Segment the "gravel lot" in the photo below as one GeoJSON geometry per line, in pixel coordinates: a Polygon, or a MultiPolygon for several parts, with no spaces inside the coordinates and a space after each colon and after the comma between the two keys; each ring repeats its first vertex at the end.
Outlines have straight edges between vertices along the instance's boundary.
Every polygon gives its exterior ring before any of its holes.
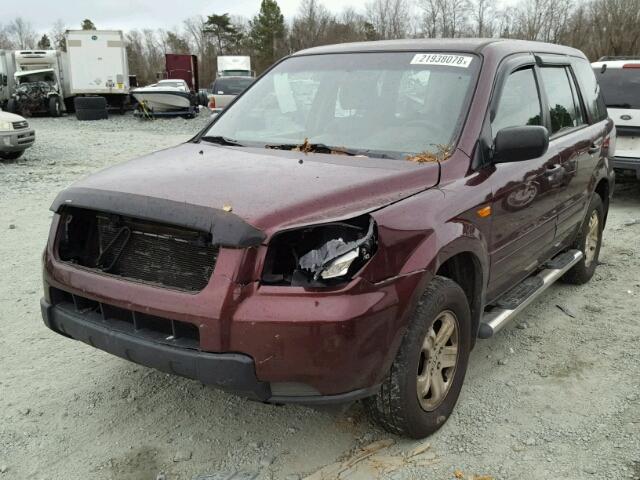
{"type": "MultiPolygon", "coordinates": [[[[619,185],[611,210],[598,272],[590,284],[580,287],[555,285],[496,338],[479,342],[471,356],[470,367],[458,406],[448,424],[424,443],[394,438],[369,424],[359,404],[341,409],[319,411],[297,406],[278,407],[250,402],[190,381],[141,367],[50,332],[41,322],[38,302],[41,295],[40,257],[52,217],[48,207],[57,192],[76,179],[104,167],[189,139],[208,119],[204,115],[194,120],[173,119],[143,122],[127,116],[104,121],[79,123],[73,117],[31,119],[37,131],[37,144],[18,161],[0,163],[0,431],[0,479],[76,479],[153,480],[165,476],[166,480],[187,479],[242,470],[256,473],[260,479],[302,479],[326,465],[348,458],[358,449],[382,438],[393,441],[379,452],[381,461],[390,464],[402,458],[402,468],[390,469],[379,478],[414,479],[492,478],[499,479],[640,479],[640,185],[619,185]],[[398,455],[418,447],[426,448],[422,463],[398,455]]],[[[357,472],[347,478],[371,478],[357,472]]]]}

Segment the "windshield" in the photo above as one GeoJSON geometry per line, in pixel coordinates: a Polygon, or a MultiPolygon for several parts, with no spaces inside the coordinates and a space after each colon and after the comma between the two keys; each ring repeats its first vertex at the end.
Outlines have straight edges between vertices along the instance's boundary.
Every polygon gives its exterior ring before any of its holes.
{"type": "Polygon", "coordinates": [[[243,78],[220,78],[215,81],[212,87],[212,93],[217,94],[238,95],[244,91],[253,81],[253,77],[247,77],[243,78]]]}
{"type": "Polygon", "coordinates": [[[594,72],[599,83],[607,107],[616,108],[621,108],[640,109],[640,68],[606,68],[603,74],[601,68],[596,68],[594,72]]]}
{"type": "Polygon", "coordinates": [[[354,151],[371,156],[398,158],[425,152],[438,152],[453,146],[466,114],[480,62],[477,57],[470,55],[395,52],[391,53],[357,53],[303,56],[289,58],[277,66],[261,79],[212,125],[204,135],[222,137],[251,146],[264,146],[316,144],[354,151]]]}

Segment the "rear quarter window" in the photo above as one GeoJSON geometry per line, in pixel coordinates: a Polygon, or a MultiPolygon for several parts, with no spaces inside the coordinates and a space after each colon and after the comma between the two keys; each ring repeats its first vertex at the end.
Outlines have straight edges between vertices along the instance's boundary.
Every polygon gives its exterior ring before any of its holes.
{"type": "Polygon", "coordinates": [[[607,110],[601,91],[591,66],[586,59],[575,59],[572,63],[573,69],[577,79],[585,105],[593,121],[598,122],[604,120],[608,117],[607,110]]]}

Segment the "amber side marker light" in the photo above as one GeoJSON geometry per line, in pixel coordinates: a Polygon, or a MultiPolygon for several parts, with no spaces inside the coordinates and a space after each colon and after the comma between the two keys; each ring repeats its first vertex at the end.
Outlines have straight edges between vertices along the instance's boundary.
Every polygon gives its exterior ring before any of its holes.
{"type": "Polygon", "coordinates": [[[484,218],[490,216],[492,211],[491,208],[491,206],[486,206],[482,208],[481,208],[478,210],[477,211],[478,216],[482,218],[484,218]]]}

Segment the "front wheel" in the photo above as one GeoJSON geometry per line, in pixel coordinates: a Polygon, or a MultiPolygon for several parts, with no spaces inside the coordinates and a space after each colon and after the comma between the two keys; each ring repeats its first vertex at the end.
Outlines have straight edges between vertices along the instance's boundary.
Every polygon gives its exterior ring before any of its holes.
{"type": "Polygon", "coordinates": [[[365,400],[365,407],[374,421],[391,433],[417,438],[422,438],[438,430],[450,416],[459,396],[467,368],[471,342],[471,323],[469,305],[465,294],[459,285],[448,278],[436,276],[426,289],[414,314],[389,373],[377,395],[365,400]]]}
{"type": "Polygon", "coordinates": [[[584,221],[573,247],[583,252],[583,258],[562,277],[563,282],[579,285],[586,283],[591,279],[595,272],[598,262],[600,250],[602,242],[604,211],[601,197],[596,192],[592,198],[584,221]]]}
{"type": "Polygon", "coordinates": [[[21,157],[24,152],[24,150],[20,150],[22,151],[18,151],[4,152],[0,151],[0,158],[6,160],[15,160],[21,157]]]}
{"type": "Polygon", "coordinates": [[[48,107],[50,116],[53,117],[60,117],[61,115],[61,102],[58,96],[51,96],[49,99],[49,103],[48,107]]]}

